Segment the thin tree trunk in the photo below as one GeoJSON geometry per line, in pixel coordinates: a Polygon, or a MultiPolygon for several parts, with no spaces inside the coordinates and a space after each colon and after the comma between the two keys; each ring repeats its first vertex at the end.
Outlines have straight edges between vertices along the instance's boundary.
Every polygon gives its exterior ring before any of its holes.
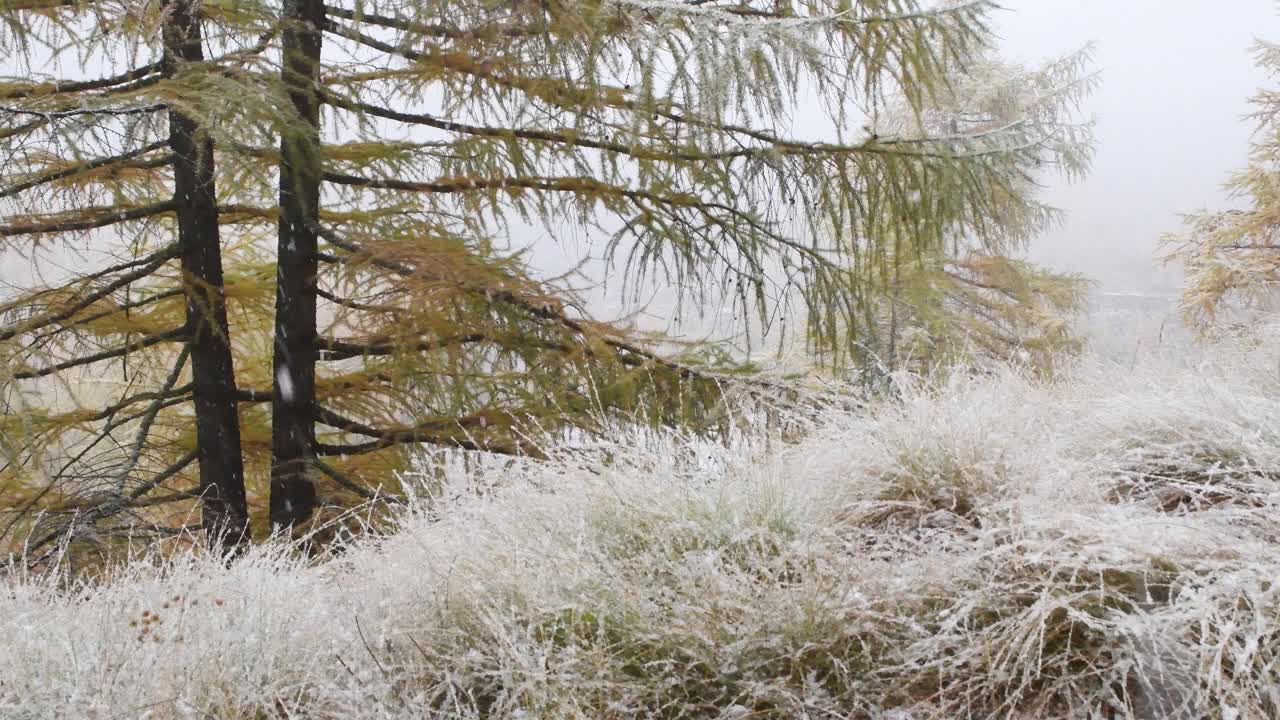
{"type": "MultiPolygon", "coordinates": [[[[171,148],[174,154],[175,206],[190,347],[203,522],[209,541],[230,551],[248,538],[249,530],[234,373],[225,298],[214,175],[213,142],[194,119],[172,110],[169,114],[171,148]]],[[[166,74],[176,74],[181,62],[203,62],[201,26],[196,7],[188,0],[176,0],[167,5],[171,15],[164,29],[166,74]]]]}
{"type": "Polygon", "coordinates": [[[273,528],[288,528],[309,518],[316,504],[316,492],[309,473],[314,443],[314,403],[315,397],[317,235],[314,228],[318,218],[321,171],[319,153],[319,98],[315,88],[319,77],[324,9],[323,0],[284,0],[283,77],[298,121],[281,133],[281,163],[279,187],[280,219],[279,223],[272,408],[272,465],[270,517],[273,528]]]}
{"type": "Polygon", "coordinates": [[[893,273],[892,286],[890,294],[890,322],[889,343],[887,355],[887,370],[890,374],[897,371],[898,310],[901,299],[901,261],[899,253],[901,252],[901,242],[896,240],[893,261],[893,273]]]}

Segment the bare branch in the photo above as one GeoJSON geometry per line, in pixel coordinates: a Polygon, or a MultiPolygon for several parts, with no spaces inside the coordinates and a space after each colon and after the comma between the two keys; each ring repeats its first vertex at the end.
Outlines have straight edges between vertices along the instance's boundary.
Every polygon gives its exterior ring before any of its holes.
{"type": "Polygon", "coordinates": [[[317,458],[312,458],[311,464],[343,487],[369,500],[381,500],[399,504],[407,502],[403,497],[373,490],[354,481],[327,463],[317,458]]]}
{"type": "Polygon", "coordinates": [[[152,402],[145,411],[126,462],[116,473],[113,478],[113,483],[121,495],[128,477],[134,470],[145,448],[152,427],[162,407],[163,394],[170,392],[180,376],[191,354],[191,343],[186,343],[175,362],[160,391],[161,396],[152,402]]]}
{"type": "Polygon", "coordinates": [[[188,338],[189,330],[185,327],[178,327],[165,332],[147,336],[120,347],[76,358],[38,369],[15,372],[12,376],[15,379],[30,379],[43,377],[75,367],[87,365],[130,354],[161,343],[188,338]]]}

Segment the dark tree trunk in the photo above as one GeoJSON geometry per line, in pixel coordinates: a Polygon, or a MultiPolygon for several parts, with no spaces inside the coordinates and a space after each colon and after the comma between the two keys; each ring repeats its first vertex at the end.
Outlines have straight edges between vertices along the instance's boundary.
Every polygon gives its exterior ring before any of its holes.
{"type": "Polygon", "coordinates": [[[317,233],[321,172],[319,152],[319,98],[315,88],[319,78],[322,32],[325,19],[323,0],[285,0],[283,43],[283,78],[297,116],[296,125],[281,132],[277,285],[274,333],[272,419],[272,464],[270,517],[273,528],[289,528],[309,518],[316,504],[316,492],[309,473],[314,443],[314,405],[316,346],[316,315],[317,233]]]}
{"type": "MultiPolygon", "coordinates": [[[[190,347],[203,521],[210,542],[230,550],[247,539],[249,531],[234,374],[225,299],[214,175],[213,143],[195,119],[170,111],[170,145],[174,155],[175,200],[190,347]]],[[[201,24],[190,0],[175,0],[167,5],[171,14],[164,30],[166,74],[176,73],[182,62],[203,62],[201,24]]]]}

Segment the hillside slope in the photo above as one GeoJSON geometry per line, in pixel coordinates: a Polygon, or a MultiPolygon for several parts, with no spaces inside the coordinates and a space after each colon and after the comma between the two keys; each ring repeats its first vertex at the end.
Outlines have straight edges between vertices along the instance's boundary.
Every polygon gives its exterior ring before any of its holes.
{"type": "Polygon", "coordinates": [[[1201,360],[1151,360],[1126,368],[1088,359],[1057,383],[1041,384],[1015,374],[903,385],[901,401],[865,413],[828,416],[801,443],[751,455],[672,438],[666,450],[620,446],[610,467],[553,466],[498,478],[485,492],[466,492],[406,516],[398,534],[359,545],[325,566],[305,567],[266,547],[228,568],[192,557],[160,566],[139,561],[103,587],[57,591],[48,579],[11,575],[0,598],[0,717],[11,718],[646,718],[1263,718],[1280,716],[1280,331],[1268,330],[1264,342],[1209,348],[1201,360]]]}

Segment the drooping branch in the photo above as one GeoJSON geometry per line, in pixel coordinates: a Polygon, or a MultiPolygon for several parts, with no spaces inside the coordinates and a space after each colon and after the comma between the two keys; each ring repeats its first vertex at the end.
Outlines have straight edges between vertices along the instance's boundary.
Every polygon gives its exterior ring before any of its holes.
{"type": "Polygon", "coordinates": [[[168,140],[151,143],[135,150],[74,165],[58,170],[41,174],[8,187],[0,188],[0,198],[10,197],[35,187],[65,179],[84,173],[104,168],[116,166],[136,168],[150,168],[161,167],[172,162],[172,156],[167,154],[144,162],[129,163],[150,152],[168,147],[168,140]]]}
{"type": "Polygon", "coordinates": [[[68,332],[72,332],[93,322],[149,306],[161,301],[184,295],[184,288],[174,288],[169,290],[149,295],[140,299],[114,305],[110,308],[63,323],[57,327],[36,335],[31,344],[41,343],[57,335],[68,332]]]}
{"type": "MultiPolygon", "coordinates": [[[[467,287],[468,291],[485,297],[487,301],[504,303],[519,309],[536,318],[552,321],[580,336],[595,337],[595,333],[590,332],[586,322],[574,319],[552,304],[521,297],[511,291],[489,287],[467,287]]],[[[759,386],[772,390],[777,388],[776,384],[761,380],[742,378],[724,378],[672,361],[629,342],[608,336],[600,338],[607,346],[631,356],[631,360],[622,359],[624,363],[635,365],[649,363],[673,372],[682,379],[696,378],[716,382],[727,381],[759,386]]],[[[380,257],[366,250],[357,243],[348,240],[325,228],[318,228],[319,233],[327,242],[348,252],[366,257],[377,266],[408,277],[419,276],[422,272],[406,264],[380,257]]],[[[593,352],[589,347],[583,347],[582,351],[589,355],[593,352]]]]}
{"type": "Polygon", "coordinates": [[[20,235],[62,233],[84,231],[148,218],[173,212],[176,208],[174,201],[170,200],[137,207],[127,207],[122,209],[118,206],[90,207],[64,213],[26,217],[23,222],[0,225],[0,238],[20,235]]]}
{"type": "Polygon", "coordinates": [[[63,80],[27,84],[23,86],[8,86],[0,91],[0,100],[16,99],[67,93],[73,93],[110,88],[146,78],[160,72],[162,64],[157,62],[141,66],[117,75],[98,79],[77,81],[63,80]]]}
{"type": "MultiPolygon", "coordinates": [[[[833,253],[798,242],[780,233],[758,218],[726,202],[705,199],[688,192],[659,192],[616,185],[587,177],[479,177],[445,178],[431,182],[406,181],[395,178],[369,178],[327,171],[323,179],[332,183],[366,188],[429,193],[459,193],[498,189],[526,189],[544,192],[564,192],[587,198],[608,197],[629,201],[642,214],[653,215],[653,205],[658,206],[678,223],[691,224],[679,214],[689,213],[701,218],[704,223],[701,227],[690,227],[689,235],[703,238],[706,250],[722,259],[727,267],[734,268],[733,262],[717,244],[719,238],[711,237],[713,230],[723,231],[725,237],[753,235],[795,252],[814,266],[838,277],[844,272],[833,253]]],[[[763,284],[765,276],[755,253],[742,253],[740,261],[751,266],[751,276],[763,284]]]]}
{"type": "Polygon", "coordinates": [[[0,343],[18,335],[68,319],[87,307],[136,281],[152,274],[167,262],[177,256],[177,244],[167,246],[140,259],[120,264],[77,280],[76,284],[130,268],[138,268],[118,278],[72,303],[56,311],[22,321],[0,330],[0,343]]]}
{"type": "Polygon", "coordinates": [[[322,455],[344,455],[359,454],[402,444],[428,444],[455,447],[460,449],[546,459],[545,453],[530,443],[510,443],[494,440],[472,440],[466,432],[484,430],[493,422],[491,413],[427,421],[411,427],[395,428],[377,428],[342,416],[323,407],[317,407],[315,420],[346,433],[374,438],[373,442],[345,445],[316,444],[316,453],[322,455]]]}
{"type": "Polygon", "coordinates": [[[37,369],[19,371],[12,374],[13,379],[23,380],[43,377],[69,369],[92,364],[114,358],[121,357],[158,344],[188,338],[189,330],[184,326],[160,333],[146,336],[122,346],[83,356],[52,365],[37,369]]]}
{"type": "MultiPolygon", "coordinates": [[[[569,112],[579,113],[581,109],[572,99],[577,99],[584,105],[598,104],[608,108],[642,114],[727,135],[740,136],[762,143],[763,147],[738,149],[685,158],[675,155],[674,159],[717,159],[774,154],[836,155],[850,153],[909,155],[924,158],[954,159],[958,157],[981,157],[983,153],[959,155],[934,146],[946,141],[971,141],[1010,129],[1006,127],[990,129],[974,134],[949,138],[881,138],[873,135],[854,145],[825,142],[810,142],[780,137],[772,131],[701,117],[673,101],[649,102],[639,100],[625,88],[605,85],[585,90],[565,80],[549,77],[530,78],[499,73],[486,63],[433,48],[422,52],[390,44],[350,28],[331,22],[327,28],[330,32],[385,54],[403,58],[411,62],[440,64],[451,71],[470,75],[500,87],[515,90],[569,112]]],[[[408,114],[342,99],[326,92],[326,103],[391,119],[477,135],[489,135],[489,128],[447,122],[425,115],[408,114]]],[[[560,138],[527,137],[533,139],[563,141],[618,153],[618,143],[577,139],[570,140],[563,132],[560,138]]],[[[511,136],[520,137],[517,131],[507,131],[511,136]]],[[[997,153],[1006,150],[996,149],[986,152],[997,153]]]]}

